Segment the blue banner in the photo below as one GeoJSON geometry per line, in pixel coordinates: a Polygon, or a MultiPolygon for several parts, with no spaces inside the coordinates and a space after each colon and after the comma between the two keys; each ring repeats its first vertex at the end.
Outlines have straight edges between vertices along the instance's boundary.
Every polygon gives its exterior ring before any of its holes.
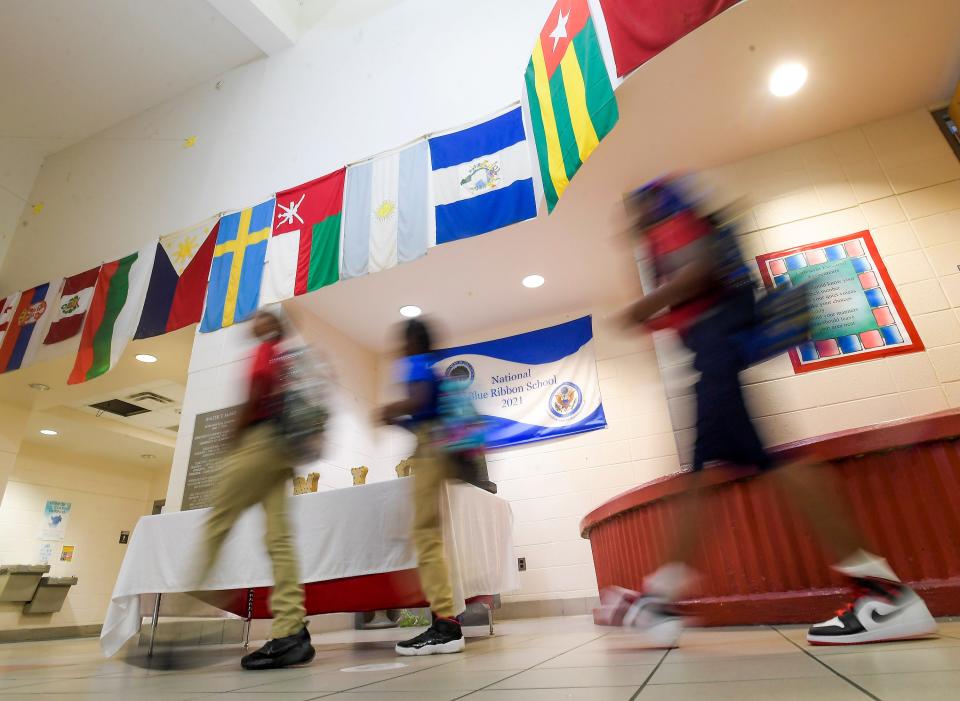
{"type": "Polygon", "coordinates": [[[600,429],[607,426],[600,393],[594,352],[591,317],[587,316],[567,323],[502,339],[484,342],[438,351],[436,367],[441,374],[461,378],[469,383],[467,391],[478,412],[487,421],[487,447],[494,448],[521,444],[600,429]]]}

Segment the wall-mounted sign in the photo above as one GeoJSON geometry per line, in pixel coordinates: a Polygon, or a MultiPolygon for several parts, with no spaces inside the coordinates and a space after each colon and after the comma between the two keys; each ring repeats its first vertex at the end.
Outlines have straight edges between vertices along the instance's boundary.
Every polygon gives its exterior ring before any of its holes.
{"type": "Polygon", "coordinates": [[[230,449],[235,430],[235,422],[242,405],[238,405],[200,414],[196,416],[181,507],[183,511],[209,507],[211,503],[213,492],[221,467],[222,459],[230,449]]]}
{"type": "Polygon", "coordinates": [[[68,502],[48,500],[45,504],[43,514],[43,521],[38,539],[50,541],[63,541],[67,524],[72,504],[68,502]]]}
{"type": "Polygon", "coordinates": [[[119,544],[128,544],[130,532],[128,531],[121,531],[119,538],[119,544]]]}
{"type": "Polygon", "coordinates": [[[810,282],[813,317],[812,340],[791,351],[790,356],[795,372],[799,373],[897,354],[922,351],[923,344],[883,264],[869,231],[757,256],[761,277],[768,288],[789,286],[810,282]]]}

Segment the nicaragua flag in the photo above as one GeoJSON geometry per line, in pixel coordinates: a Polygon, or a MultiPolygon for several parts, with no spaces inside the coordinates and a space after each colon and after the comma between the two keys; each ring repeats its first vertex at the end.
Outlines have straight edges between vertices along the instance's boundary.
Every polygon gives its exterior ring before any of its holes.
{"type": "Polygon", "coordinates": [[[437,245],[481,234],[535,217],[537,213],[537,199],[535,195],[530,152],[526,140],[520,106],[478,125],[429,139],[437,245]]]}

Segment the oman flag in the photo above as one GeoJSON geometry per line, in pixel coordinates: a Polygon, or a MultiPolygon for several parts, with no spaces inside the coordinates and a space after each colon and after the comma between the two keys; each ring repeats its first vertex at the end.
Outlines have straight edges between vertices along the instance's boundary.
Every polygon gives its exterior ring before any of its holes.
{"type": "Polygon", "coordinates": [[[57,343],[71,338],[80,332],[84,319],[92,298],[99,271],[99,266],[82,273],[65,278],[61,286],[59,298],[55,305],[49,329],[43,342],[46,345],[57,343]]]}
{"type": "Polygon", "coordinates": [[[154,258],[156,244],[152,243],[140,251],[101,266],[93,296],[83,326],[79,348],[73,369],[68,379],[68,384],[78,384],[104,374],[115,365],[135,331],[143,306],[148,281],[154,258]]]}
{"type": "Polygon", "coordinates": [[[310,182],[277,194],[274,226],[266,254],[267,266],[262,283],[260,304],[268,304],[310,292],[339,281],[341,216],[343,207],[345,168],[341,169],[310,182]]]}
{"type": "Polygon", "coordinates": [[[161,237],[156,246],[155,257],[141,317],[134,338],[139,339],[152,337],[173,331],[200,321],[218,232],[219,216],[215,216],[187,229],[161,237]]]}

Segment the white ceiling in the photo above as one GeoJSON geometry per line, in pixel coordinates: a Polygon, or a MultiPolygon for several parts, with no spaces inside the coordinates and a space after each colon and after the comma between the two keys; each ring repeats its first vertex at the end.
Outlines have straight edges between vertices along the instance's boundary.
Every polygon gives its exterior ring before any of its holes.
{"type": "MultiPolygon", "coordinates": [[[[316,315],[373,350],[385,350],[401,305],[418,304],[456,337],[474,336],[490,329],[620,304],[637,294],[637,277],[620,231],[620,193],[668,170],[708,168],[948,98],[960,73],[960,4],[954,0],[924,0],[923,9],[894,0],[747,0],[661,54],[628,80],[618,94],[622,121],[576,178],[554,214],[483,236],[433,249],[426,258],[384,272],[334,285],[298,300],[316,315]],[[774,98],[766,91],[766,77],[776,64],[789,58],[805,62],[811,71],[807,86],[789,101],[774,98]],[[521,287],[520,279],[531,272],[545,275],[546,285],[534,291],[521,287]]],[[[12,39],[30,60],[18,58],[18,70],[0,64],[5,93],[0,131],[15,124],[32,134],[63,134],[61,125],[76,122],[73,139],[183,89],[169,86],[159,67],[174,51],[157,47],[157,36],[179,35],[189,55],[216,54],[219,59],[194,58],[215,74],[230,62],[245,61],[256,54],[205,8],[205,0],[123,1],[72,2],[7,0],[0,35],[0,56],[8,56],[8,13],[20,28],[12,39]],[[110,9],[139,28],[141,44],[159,51],[140,54],[123,39],[99,28],[110,19],[110,9]],[[50,30],[40,19],[56,9],[75,19],[50,30]],[[34,64],[33,75],[57,75],[56,85],[33,86],[27,75],[34,64]],[[23,36],[26,21],[33,22],[33,42],[23,36]],[[9,94],[24,108],[7,110],[9,94]],[[224,51],[199,51],[221,41],[224,51]],[[43,46],[58,58],[46,62],[43,46]],[[154,93],[146,90],[144,75],[152,81],[154,93]],[[205,38],[196,25],[198,20],[209,33],[205,38]],[[176,15],[192,20],[182,27],[176,15]],[[73,109],[77,118],[59,116],[73,109]]],[[[64,357],[0,377],[0,398],[33,410],[27,441],[41,442],[40,425],[56,420],[59,446],[127,462],[149,452],[168,465],[173,453],[170,435],[86,414],[75,407],[111,392],[119,396],[146,383],[184,384],[194,331],[189,329],[131,345],[116,370],[76,388],[64,386],[72,358],[64,357]],[[161,362],[146,366],[133,360],[135,352],[156,354],[161,362]],[[28,389],[29,381],[52,385],[48,393],[28,389]]],[[[335,12],[323,13],[326,0],[307,0],[313,13],[333,22],[335,12]]],[[[388,0],[368,0],[365,11],[376,12],[388,0]]],[[[328,3],[342,13],[350,4],[328,3]]],[[[177,71],[190,62],[171,61],[177,71]]],[[[193,79],[180,74],[181,86],[193,79]]]]}
{"type": "Polygon", "coordinates": [[[3,0],[0,23],[0,136],[39,141],[45,153],[54,152],[187,90],[226,71],[262,56],[261,51],[205,0],[3,0]]]}
{"type": "Polygon", "coordinates": [[[323,289],[305,298],[304,304],[329,323],[374,349],[384,349],[403,304],[416,304],[441,321],[450,334],[460,337],[491,328],[622,301],[637,294],[637,276],[619,233],[620,196],[626,190],[668,171],[704,169],[947,99],[960,76],[960,1],[924,0],[922,13],[914,4],[888,0],[746,0],[682,40],[632,75],[618,91],[621,120],[574,180],[554,213],[495,233],[432,249],[425,259],[323,289]],[[788,100],[775,98],[767,91],[767,78],[777,63],[793,59],[807,64],[811,76],[802,91],[788,100]],[[534,291],[521,287],[520,279],[531,272],[545,275],[547,285],[534,291]]]}

